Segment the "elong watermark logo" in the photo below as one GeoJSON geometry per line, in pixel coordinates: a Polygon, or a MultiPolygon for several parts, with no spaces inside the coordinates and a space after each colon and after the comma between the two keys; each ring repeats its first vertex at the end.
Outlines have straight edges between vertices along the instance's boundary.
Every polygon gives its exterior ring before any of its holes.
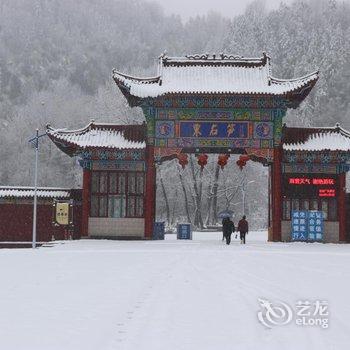
{"type": "Polygon", "coordinates": [[[323,300],[298,300],[293,308],[283,301],[277,301],[273,302],[259,297],[258,302],[261,308],[257,314],[259,322],[266,327],[271,329],[272,327],[283,326],[292,323],[293,318],[296,325],[298,326],[313,327],[317,326],[326,329],[329,327],[329,317],[328,302],[323,300]]]}

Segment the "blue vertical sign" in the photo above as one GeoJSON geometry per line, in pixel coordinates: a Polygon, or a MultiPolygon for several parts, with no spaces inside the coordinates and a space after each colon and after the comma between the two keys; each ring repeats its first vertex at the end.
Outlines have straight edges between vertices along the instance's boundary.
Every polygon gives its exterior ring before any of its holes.
{"type": "Polygon", "coordinates": [[[322,241],[323,239],[324,228],[323,211],[292,211],[292,222],[291,220],[292,228],[292,241],[322,241]]]}
{"type": "Polygon", "coordinates": [[[292,211],[292,240],[295,241],[306,241],[308,238],[308,231],[307,227],[308,223],[308,211],[292,211]]]}
{"type": "Polygon", "coordinates": [[[318,241],[323,240],[324,224],[323,216],[323,212],[321,211],[309,211],[308,225],[309,231],[309,240],[318,241]]]}

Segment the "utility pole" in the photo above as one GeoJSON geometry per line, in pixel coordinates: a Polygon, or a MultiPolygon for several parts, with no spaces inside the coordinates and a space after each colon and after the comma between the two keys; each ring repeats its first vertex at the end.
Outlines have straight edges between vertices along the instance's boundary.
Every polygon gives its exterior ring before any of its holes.
{"type": "Polygon", "coordinates": [[[39,129],[36,129],[36,136],[27,141],[33,144],[35,148],[35,161],[34,182],[34,200],[33,215],[33,219],[32,240],[32,248],[35,249],[36,247],[37,225],[37,189],[38,167],[38,158],[39,142],[39,138],[46,136],[46,133],[41,135],[39,135],[39,129]]]}
{"type": "Polygon", "coordinates": [[[245,180],[242,185],[242,194],[243,210],[243,215],[245,215],[245,180]]]}
{"type": "Polygon", "coordinates": [[[243,214],[244,215],[246,215],[246,204],[245,206],[246,198],[246,186],[250,184],[255,182],[255,180],[254,180],[247,182],[246,175],[245,176],[241,185],[242,195],[243,214]]]}

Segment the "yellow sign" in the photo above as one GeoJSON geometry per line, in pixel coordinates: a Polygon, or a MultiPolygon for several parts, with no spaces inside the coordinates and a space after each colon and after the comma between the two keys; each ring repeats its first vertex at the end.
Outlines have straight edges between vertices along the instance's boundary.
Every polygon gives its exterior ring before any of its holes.
{"type": "Polygon", "coordinates": [[[69,203],[58,203],[60,202],[56,203],[56,222],[61,225],[68,225],[69,223],[69,203]]]}

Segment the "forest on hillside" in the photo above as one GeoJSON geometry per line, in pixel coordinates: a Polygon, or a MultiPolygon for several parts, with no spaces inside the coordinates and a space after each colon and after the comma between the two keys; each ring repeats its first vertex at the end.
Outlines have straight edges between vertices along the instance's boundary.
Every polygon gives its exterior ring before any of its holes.
{"type": "MultiPolygon", "coordinates": [[[[184,23],[179,16],[166,15],[159,3],[137,0],[1,0],[0,8],[0,185],[31,185],[33,181],[33,150],[27,142],[38,127],[42,132],[48,123],[55,127],[83,127],[91,120],[121,123],[142,123],[143,115],[138,108],[131,109],[112,81],[111,74],[113,68],[135,75],[154,74],[158,55],[165,51],[170,55],[223,52],[248,56],[261,56],[264,50],[271,56],[273,75],[280,78],[299,77],[316,69],[320,69],[320,78],[314,90],[299,109],[288,112],[286,120],[289,125],[314,125],[331,126],[338,122],[345,128],[350,128],[350,7],[348,2],[329,0],[314,0],[296,1],[290,5],[281,4],[277,10],[267,11],[263,2],[255,1],[248,6],[244,14],[229,13],[224,17],[214,12],[191,19],[184,23]]],[[[158,217],[173,223],[179,218],[193,221],[200,214],[202,223],[207,224],[215,222],[211,204],[217,160],[212,155],[203,175],[203,182],[200,204],[197,200],[195,188],[198,181],[198,166],[194,157],[186,169],[182,171],[175,160],[159,166],[157,204],[158,217]]],[[[267,169],[256,163],[250,163],[242,173],[235,164],[235,158],[231,156],[228,166],[219,173],[217,209],[228,207],[239,214],[242,210],[242,198],[237,183],[246,182],[247,210],[257,227],[264,227],[267,208],[267,169]]],[[[70,159],[47,140],[41,143],[39,185],[77,187],[81,184],[81,172],[76,159],[70,159]]]]}

